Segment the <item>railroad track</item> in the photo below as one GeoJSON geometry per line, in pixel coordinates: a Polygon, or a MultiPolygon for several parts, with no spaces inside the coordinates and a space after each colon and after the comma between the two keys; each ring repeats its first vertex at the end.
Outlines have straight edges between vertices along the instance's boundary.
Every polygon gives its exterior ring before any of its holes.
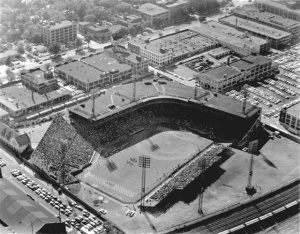
{"type": "Polygon", "coordinates": [[[202,221],[200,221],[196,224],[193,224],[188,227],[180,228],[169,233],[186,233],[191,234],[195,233],[200,234],[209,234],[220,233],[223,231],[228,230],[265,215],[290,203],[299,199],[300,192],[299,179],[284,187],[280,188],[273,192],[269,193],[242,205],[202,221]]]}

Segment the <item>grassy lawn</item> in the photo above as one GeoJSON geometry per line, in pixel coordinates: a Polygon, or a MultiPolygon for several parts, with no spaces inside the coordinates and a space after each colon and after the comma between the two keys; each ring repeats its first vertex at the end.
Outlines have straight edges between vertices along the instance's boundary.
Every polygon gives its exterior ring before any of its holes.
{"type": "Polygon", "coordinates": [[[151,137],[150,139],[142,141],[137,144],[126,149],[112,156],[108,159],[99,158],[98,161],[80,175],[79,174],[80,179],[101,190],[125,202],[134,202],[138,200],[140,196],[142,169],[138,167],[138,157],[145,154],[151,158],[151,168],[147,169],[146,174],[146,194],[165,179],[167,174],[171,173],[175,167],[191,157],[200,149],[202,149],[209,145],[211,141],[188,132],[183,132],[169,131],[157,134],[151,137]],[[159,146],[157,150],[151,151],[151,144],[159,146]],[[115,171],[110,168],[115,166],[115,171]]]}

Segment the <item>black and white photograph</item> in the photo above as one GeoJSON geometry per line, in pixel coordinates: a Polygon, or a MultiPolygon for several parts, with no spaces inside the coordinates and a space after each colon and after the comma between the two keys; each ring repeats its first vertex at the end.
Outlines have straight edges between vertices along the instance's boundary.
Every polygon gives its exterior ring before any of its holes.
{"type": "Polygon", "coordinates": [[[300,0],[0,0],[0,234],[300,234],[300,0]]]}

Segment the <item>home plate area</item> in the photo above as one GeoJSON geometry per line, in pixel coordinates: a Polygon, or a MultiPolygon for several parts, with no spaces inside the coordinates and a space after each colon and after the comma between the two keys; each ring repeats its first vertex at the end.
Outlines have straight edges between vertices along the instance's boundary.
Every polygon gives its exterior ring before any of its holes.
{"type": "Polygon", "coordinates": [[[136,193],[132,191],[127,189],[122,186],[114,184],[102,178],[98,177],[93,174],[89,172],[88,171],[85,175],[84,173],[84,178],[89,181],[92,181],[96,183],[95,185],[101,185],[108,188],[112,189],[121,194],[131,198],[137,195],[136,194],[136,193]]]}

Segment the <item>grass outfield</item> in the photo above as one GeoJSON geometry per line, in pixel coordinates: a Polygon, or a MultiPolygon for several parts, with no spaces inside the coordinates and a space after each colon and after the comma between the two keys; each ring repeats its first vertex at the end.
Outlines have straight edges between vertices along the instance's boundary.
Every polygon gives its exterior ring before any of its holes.
{"type": "Polygon", "coordinates": [[[142,169],[138,167],[138,157],[141,155],[146,155],[151,157],[151,168],[146,170],[146,193],[150,191],[167,177],[168,173],[171,173],[177,165],[182,163],[187,160],[196,153],[199,149],[202,150],[212,143],[212,141],[198,136],[190,132],[176,131],[168,131],[159,133],[146,140],[140,142],[112,156],[108,159],[98,158],[93,165],[85,170],[77,177],[82,181],[89,184],[98,189],[126,203],[136,202],[140,197],[142,169]],[[157,150],[151,151],[151,144],[159,146],[157,150]],[[108,164],[116,170],[112,170],[107,166],[108,164]]]}

